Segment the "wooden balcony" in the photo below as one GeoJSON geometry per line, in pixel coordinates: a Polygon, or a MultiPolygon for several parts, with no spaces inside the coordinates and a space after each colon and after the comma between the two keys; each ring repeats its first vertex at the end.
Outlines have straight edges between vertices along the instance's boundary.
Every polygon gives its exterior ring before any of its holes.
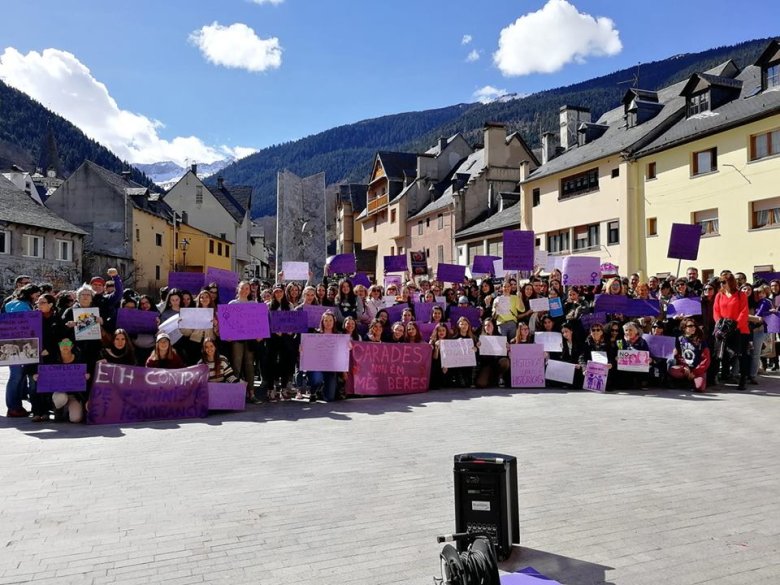
{"type": "Polygon", "coordinates": [[[367,202],[367,215],[371,215],[377,212],[388,205],[389,196],[385,194],[367,202]]]}

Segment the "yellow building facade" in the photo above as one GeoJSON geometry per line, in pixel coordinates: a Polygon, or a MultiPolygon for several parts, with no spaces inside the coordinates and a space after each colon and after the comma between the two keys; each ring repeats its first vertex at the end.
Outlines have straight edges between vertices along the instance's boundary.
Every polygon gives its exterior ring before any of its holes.
{"type": "Polygon", "coordinates": [[[176,271],[183,272],[196,272],[205,273],[208,267],[231,270],[231,264],[232,243],[227,240],[207,233],[187,224],[178,224],[175,238],[176,242],[176,271]]]}
{"type": "Polygon", "coordinates": [[[133,207],[132,209],[133,239],[132,250],[135,269],[135,287],[140,291],[156,292],[162,287],[167,285],[168,275],[172,268],[173,248],[173,228],[172,223],[152,213],[133,207]]]}

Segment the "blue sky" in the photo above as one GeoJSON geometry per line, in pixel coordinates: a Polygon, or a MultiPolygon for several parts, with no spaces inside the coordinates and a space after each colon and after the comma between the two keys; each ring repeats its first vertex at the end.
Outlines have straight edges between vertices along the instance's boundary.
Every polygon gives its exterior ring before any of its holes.
{"type": "Polygon", "coordinates": [[[638,2],[610,0],[387,0],[379,3],[362,0],[125,0],[37,0],[4,5],[4,21],[17,24],[4,29],[0,51],[0,78],[30,94],[133,163],[166,160],[209,162],[228,153],[242,155],[254,149],[306,136],[342,124],[382,115],[476,101],[481,89],[489,96],[500,90],[525,94],[572,83],[645,62],[756,38],[779,35],[775,1],[752,0],[737,11],[734,1],[708,0],[638,2]]]}

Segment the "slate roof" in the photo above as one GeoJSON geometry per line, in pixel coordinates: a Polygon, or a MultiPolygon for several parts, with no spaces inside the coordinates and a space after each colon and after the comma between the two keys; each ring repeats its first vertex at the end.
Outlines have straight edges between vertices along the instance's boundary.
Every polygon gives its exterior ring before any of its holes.
{"type": "Polygon", "coordinates": [[[520,224],[520,214],[517,202],[485,219],[463,229],[455,233],[456,240],[476,235],[488,233],[516,227],[520,224]]]}
{"type": "Polygon", "coordinates": [[[761,68],[751,65],[741,71],[735,81],[741,82],[741,91],[739,96],[712,111],[681,119],[665,133],[635,152],[632,158],[636,158],[691,141],[738,126],[746,124],[754,120],[780,113],[780,90],[757,91],[761,85],[761,68]]]}
{"type": "Polygon", "coordinates": [[[348,201],[351,203],[353,214],[359,214],[366,208],[367,200],[367,190],[368,186],[364,184],[357,184],[352,183],[348,184],[343,184],[339,185],[339,191],[338,196],[341,201],[348,201]]]}
{"type": "MultiPolygon", "coordinates": [[[[608,125],[608,129],[601,137],[583,145],[572,147],[533,171],[523,184],[583,165],[626,151],[637,150],[652,141],[685,115],[686,98],[680,94],[690,80],[685,80],[657,91],[658,101],[662,107],[655,117],[628,129],[624,117],[624,105],[620,106],[603,114],[596,123],[608,125]]],[[[734,66],[730,60],[709,70],[705,74],[716,76],[728,71],[734,66]]]]}
{"type": "Polygon", "coordinates": [[[457,164],[453,170],[447,178],[439,184],[443,190],[442,194],[436,199],[428,204],[409,218],[410,220],[445,208],[452,204],[453,200],[453,191],[460,189],[483,170],[485,166],[485,149],[481,148],[472,153],[458,165],[457,164]]]}
{"type": "Polygon", "coordinates": [[[96,173],[104,182],[107,185],[123,197],[127,195],[135,208],[142,210],[157,216],[167,221],[171,219],[173,211],[171,207],[160,198],[152,200],[148,196],[148,188],[133,181],[125,178],[88,160],[82,163],[87,169],[96,173]]]}
{"type": "Polygon", "coordinates": [[[405,177],[416,177],[417,161],[417,154],[413,153],[396,152],[388,151],[378,151],[377,156],[381,161],[386,177],[391,180],[404,180],[405,177]]]}
{"type": "Polygon", "coordinates": [[[86,235],[85,231],[58,216],[51,210],[42,205],[37,204],[25,191],[21,190],[4,177],[0,175],[0,221],[71,233],[86,235]]]}
{"type": "Polygon", "coordinates": [[[247,211],[251,204],[251,199],[253,188],[250,186],[240,186],[226,187],[223,182],[222,188],[218,186],[206,187],[209,191],[228,212],[239,225],[243,220],[247,211]]]}

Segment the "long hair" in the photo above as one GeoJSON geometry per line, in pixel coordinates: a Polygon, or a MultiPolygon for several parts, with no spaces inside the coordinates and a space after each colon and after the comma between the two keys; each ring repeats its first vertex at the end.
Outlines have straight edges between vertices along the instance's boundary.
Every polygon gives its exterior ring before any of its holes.
{"type": "Polygon", "coordinates": [[[733,274],[729,273],[721,277],[721,282],[725,287],[730,294],[735,294],[739,291],[739,287],[733,274]]]}
{"type": "Polygon", "coordinates": [[[221,376],[221,357],[219,353],[218,346],[216,340],[212,337],[205,337],[201,345],[201,359],[203,363],[208,364],[208,357],[205,350],[205,346],[208,341],[213,344],[215,348],[214,363],[214,376],[221,376]]]}
{"type": "Polygon", "coordinates": [[[134,364],[136,363],[133,344],[129,334],[125,329],[117,328],[111,336],[110,350],[113,352],[117,351],[115,345],[114,345],[117,335],[124,335],[125,339],[125,347],[121,354],[117,355],[117,357],[129,357],[131,362],[134,364]]]}

